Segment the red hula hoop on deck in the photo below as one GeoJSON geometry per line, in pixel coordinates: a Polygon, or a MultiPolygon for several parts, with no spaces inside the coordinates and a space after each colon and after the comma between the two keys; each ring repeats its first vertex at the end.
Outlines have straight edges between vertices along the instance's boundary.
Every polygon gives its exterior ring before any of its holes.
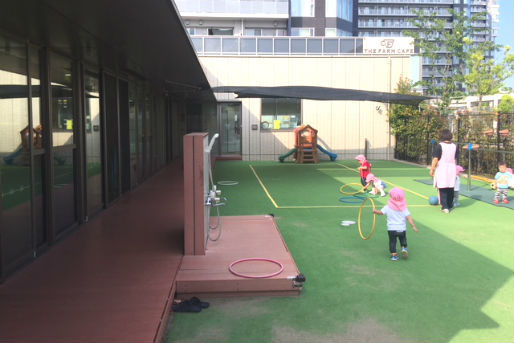
{"type": "Polygon", "coordinates": [[[229,267],[229,271],[233,274],[240,277],[249,278],[269,278],[277,275],[281,273],[284,269],[283,265],[279,262],[275,260],[264,258],[243,258],[245,259],[240,259],[235,261],[231,263],[229,267]],[[238,264],[243,262],[247,262],[248,261],[261,261],[270,262],[275,264],[279,266],[280,268],[279,270],[273,273],[264,275],[260,275],[256,276],[240,273],[233,270],[233,267],[238,264]]]}

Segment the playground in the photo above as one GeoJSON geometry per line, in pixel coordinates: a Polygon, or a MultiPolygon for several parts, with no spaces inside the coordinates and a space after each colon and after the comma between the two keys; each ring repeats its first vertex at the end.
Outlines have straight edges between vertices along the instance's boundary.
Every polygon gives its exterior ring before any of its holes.
{"type": "MultiPolygon", "coordinates": [[[[412,217],[420,231],[416,233],[408,227],[409,259],[390,261],[385,216],[377,216],[375,234],[365,241],[359,233],[358,219],[362,201],[371,195],[362,192],[354,196],[340,193],[341,186],[359,182],[358,161],[323,161],[311,164],[285,160],[282,164],[278,161],[223,161],[216,164],[214,180],[228,201],[221,211],[222,216],[273,214],[288,247],[306,281],[299,296],[277,297],[209,298],[210,307],[198,313],[174,313],[169,324],[166,342],[467,342],[511,342],[514,337],[514,274],[514,255],[514,210],[493,204],[493,192],[486,181],[473,180],[470,187],[483,195],[483,201],[461,194],[459,206],[449,214],[442,213],[438,206],[430,205],[428,199],[437,193],[431,185],[420,181],[430,179],[428,168],[392,161],[372,161],[372,172],[386,183],[386,194],[393,187],[403,187],[412,217]]],[[[387,203],[388,197],[373,197],[377,210],[387,203]]],[[[363,230],[371,230],[371,221],[362,220],[363,230]]],[[[466,189],[468,180],[463,178],[461,188],[466,189]]],[[[514,201],[514,191],[510,189],[509,200],[514,201]]],[[[364,210],[371,209],[368,201],[364,210]]]]}

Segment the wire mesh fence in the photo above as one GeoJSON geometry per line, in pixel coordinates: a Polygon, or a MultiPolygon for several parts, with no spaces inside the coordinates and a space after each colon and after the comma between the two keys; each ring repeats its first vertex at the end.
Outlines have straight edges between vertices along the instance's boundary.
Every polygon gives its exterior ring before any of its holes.
{"type": "MultiPolygon", "coordinates": [[[[459,111],[445,118],[438,118],[440,123],[452,131],[454,139],[459,148],[459,158],[458,163],[475,174],[493,177],[498,170],[498,166],[500,162],[506,163],[508,167],[514,167],[514,113],[471,112],[465,111],[459,111]]],[[[419,121],[409,124],[417,126],[417,133],[408,132],[400,135],[396,134],[395,158],[421,164],[429,164],[432,158],[432,150],[438,142],[438,138],[428,124],[436,117],[427,116],[424,120],[427,124],[425,130],[419,129],[426,124],[419,121]]]]}

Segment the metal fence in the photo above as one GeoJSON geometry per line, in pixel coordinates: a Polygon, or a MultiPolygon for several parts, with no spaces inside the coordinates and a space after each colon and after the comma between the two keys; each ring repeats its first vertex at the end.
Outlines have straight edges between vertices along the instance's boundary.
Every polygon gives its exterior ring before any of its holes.
{"type": "MultiPolygon", "coordinates": [[[[485,112],[479,113],[462,112],[446,117],[447,121],[444,126],[450,128],[453,134],[453,140],[459,147],[459,158],[457,162],[465,168],[470,169],[473,175],[482,175],[492,178],[496,173],[500,162],[506,163],[508,167],[514,168],[514,113],[498,113],[485,112]]],[[[437,137],[429,129],[416,134],[407,134],[396,136],[395,152],[394,156],[398,159],[421,164],[430,164],[433,148],[438,142],[437,137]]],[[[427,123],[431,121],[430,116],[425,116],[427,123]]],[[[419,127],[421,123],[415,123],[419,127]]]]}

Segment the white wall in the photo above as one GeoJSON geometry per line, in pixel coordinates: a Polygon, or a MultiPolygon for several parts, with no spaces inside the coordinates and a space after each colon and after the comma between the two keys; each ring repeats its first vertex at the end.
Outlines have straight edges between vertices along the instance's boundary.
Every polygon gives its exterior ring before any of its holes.
{"type": "MultiPolygon", "coordinates": [[[[410,78],[411,68],[409,56],[382,56],[378,57],[332,56],[315,57],[279,56],[201,56],[199,58],[212,87],[221,86],[276,86],[303,85],[355,89],[388,92],[393,92],[401,76],[410,78]]],[[[341,101],[324,101],[302,100],[302,123],[310,125],[318,130],[319,143],[328,150],[338,154],[338,158],[349,159],[364,151],[365,138],[369,141],[368,159],[390,159],[393,155],[393,139],[390,133],[387,117],[387,104],[373,102],[341,101]]],[[[282,154],[294,147],[294,135],[292,131],[260,131],[261,99],[241,99],[242,103],[242,142],[243,160],[275,160],[282,154]],[[259,130],[251,130],[251,124],[258,124],[259,130]]],[[[218,100],[233,100],[233,94],[217,94],[218,100]]],[[[329,159],[326,155],[320,154],[321,159],[329,159]]]]}

